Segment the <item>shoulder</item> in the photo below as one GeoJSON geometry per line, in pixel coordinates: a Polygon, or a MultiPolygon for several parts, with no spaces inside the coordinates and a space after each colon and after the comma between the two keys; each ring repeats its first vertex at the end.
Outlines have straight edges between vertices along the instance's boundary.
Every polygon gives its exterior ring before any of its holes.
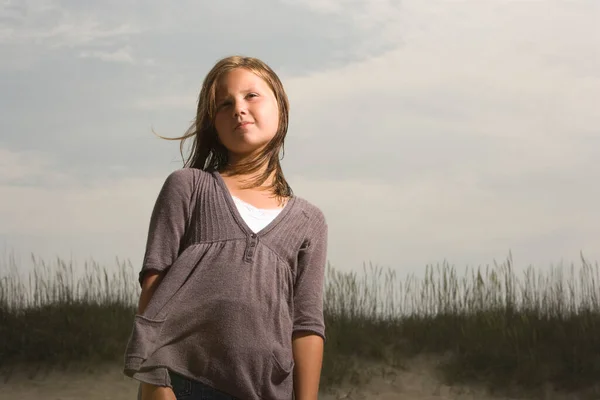
{"type": "Polygon", "coordinates": [[[173,182],[191,182],[204,176],[208,173],[204,171],[197,168],[185,167],[175,170],[168,174],[166,180],[173,182]]]}
{"type": "Polygon", "coordinates": [[[204,171],[197,168],[185,167],[175,170],[168,174],[165,180],[165,185],[173,187],[173,186],[177,187],[194,186],[198,183],[197,182],[207,177],[208,173],[204,171]]]}
{"type": "Polygon", "coordinates": [[[309,201],[304,198],[298,196],[294,196],[295,198],[296,206],[307,218],[310,224],[322,227],[327,228],[327,220],[322,209],[321,209],[313,203],[309,201]]]}
{"type": "Polygon", "coordinates": [[[327,247],[329,231],[327,220],[323,211],[318,206],[303,198],[296,196],[295,205],[305,217],[304,227],[301,231],[303,236],[302,243],[299,250],[301,254],[310,249],[311,253],[315,251],[320,252],[327,247]]]}
{"type": "Polygon", "coordinates": [[[197,190],[200,185],[200,182],[208,176],[208,173],[200,169],[188,167],[184,167],[170,172],[163,181],[161,192],[162,196],[173,197],[182,196],[189,197],[197,190]]]}

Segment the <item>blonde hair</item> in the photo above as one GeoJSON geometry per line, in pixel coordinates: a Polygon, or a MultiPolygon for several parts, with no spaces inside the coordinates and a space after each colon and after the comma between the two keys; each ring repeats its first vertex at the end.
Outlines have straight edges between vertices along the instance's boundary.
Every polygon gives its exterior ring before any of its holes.
{"type": "Polygon", "coordinates": [[[284,141],[288,130],[289,112],[289,102],[282,83],[276,73],[264,62],[256,58],[239,56],[231,56],[222,59],[217,62],[206,76],[199,94],[196,117],[193,123],[183,136],[175,138],[163,138],[170,140],[181,140],[180,150],[183,158],[183,145],[186,140],[192,138],[193,146],[188,158],[184,163],[184,167],[190,167],[210,171],[214,170],[221,171],[228,166],[228,173],[234,175],[255,173],[262,167],[266,165],[265,171],[250,182],[245,188],[259,187],[274,173],[274,179],[268,187],[279,199],[292,196],[292,191],[284,177],[281,166],[279,156],[284,147],[284,141]],[[238,165],[228,165],[228,151],[218,138],[214,122],[216,111],[215,100],[218,82],[223,75],[237,68],[245,68],[260,77],[269,85],[275,96],[278,105],[279,115],[279,124],[277,132],[273,138],[267,145],[264,151],[253,159],[238,165]]]}

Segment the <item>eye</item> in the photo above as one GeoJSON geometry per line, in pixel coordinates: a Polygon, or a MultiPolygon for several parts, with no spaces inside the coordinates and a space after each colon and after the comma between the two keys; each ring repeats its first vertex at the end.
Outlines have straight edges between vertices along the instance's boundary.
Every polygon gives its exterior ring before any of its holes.
{"type": "Polygon", "coordinates": [[[252,97],[250,98],[257,97],[258,97],[258,94],[256,93],[250,93],[246,96],[248,97],[252,97]]]}
{"type": "Polygon", "coordinates": [[[217,109],[221,109],[230,105],[232,103],[229,101],[225,101],[218,104],[217,109]]]}

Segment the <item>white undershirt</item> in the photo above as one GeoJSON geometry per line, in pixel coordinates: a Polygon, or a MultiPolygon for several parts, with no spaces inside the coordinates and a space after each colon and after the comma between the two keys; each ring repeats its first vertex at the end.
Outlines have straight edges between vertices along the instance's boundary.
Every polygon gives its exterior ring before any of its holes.
{"type": "Polygon", "coordinates": [[[234,196],[232,196],[238,210],[248,227],[255,233],[261,230],[276,218],[282,210],[282,208],[270,209],[266,209],[258,208],[234,196]]]}

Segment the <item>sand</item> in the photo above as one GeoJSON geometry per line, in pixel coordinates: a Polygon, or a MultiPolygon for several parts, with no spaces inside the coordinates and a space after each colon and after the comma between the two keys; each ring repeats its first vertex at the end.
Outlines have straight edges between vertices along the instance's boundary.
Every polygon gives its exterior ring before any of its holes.
{"type": "MultiPolygon", "coordinates": [[[[68,371],[57,371],[41,372],[32,377],[22,370],[15,372],[7,381],[4,375],[0,387],[0,399],[39,400],[136,400],[137,383],[123,375],[117,365],[95,366],[93,371],[87,371],[83,368],[70,367],[68,371]]],[[[489,395],[485,390],[471,387],[448,386],[441,383],[437,377],[432,360],[418,358],[409,362],[405,369],[386,369],[374,376],[364,385],[345,384],[329,393],[323,393],[319,398],[325,400],[380,400],[407,399],[422,400],[463,399],[494,400],[523,399],[527,397],[502,397],[489,395]]],[[[549,392],[540,398],[551,400],[561,400],[591,398],[585,396],[563,395],[549,392]]]]}

